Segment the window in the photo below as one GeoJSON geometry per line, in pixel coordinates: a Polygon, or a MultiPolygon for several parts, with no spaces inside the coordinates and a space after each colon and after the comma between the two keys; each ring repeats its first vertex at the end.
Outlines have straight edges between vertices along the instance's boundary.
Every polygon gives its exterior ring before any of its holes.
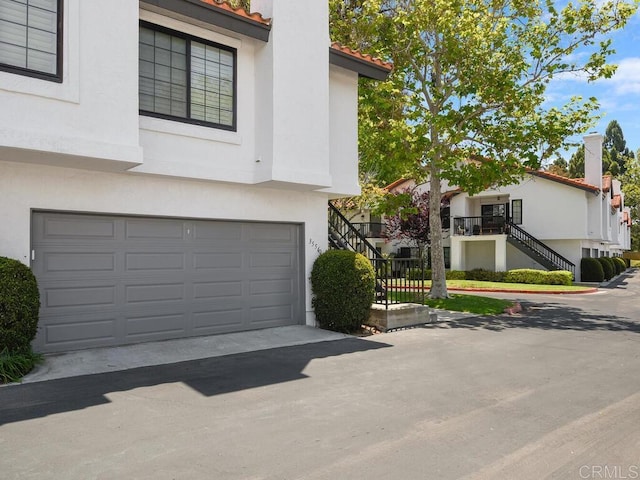
{"type": "Polygon", "coordinates": [[[232,130],[236,130],[236,53],[233,49],[144,23],[140,25],[139,42],[139,107],[141,114],[232,130]]]}
{"type": "Polygon", "coordinates": [[[515,199],[513,200],[512,201],[511,209],[512,217],[512,222],[515,224],[522,224],[522,200],[520,199],[515,199]]]}
{"type": "Polygon", "coordinates": [[[0,70],[61,82],[62,78],[62,0],[0,0],[0,70]]]}

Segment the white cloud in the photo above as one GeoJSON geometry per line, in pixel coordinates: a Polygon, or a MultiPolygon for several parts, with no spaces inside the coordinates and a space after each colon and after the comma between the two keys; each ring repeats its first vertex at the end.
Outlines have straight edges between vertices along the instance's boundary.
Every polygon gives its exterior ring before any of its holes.
{"type": "Polygon", "coordinates": [[[629,57],[619,61],[617,70],[613,77],[609,81],[614,87],[614,92],[619,95],[628,94],[640,94],[640,57],[629,57]]]}

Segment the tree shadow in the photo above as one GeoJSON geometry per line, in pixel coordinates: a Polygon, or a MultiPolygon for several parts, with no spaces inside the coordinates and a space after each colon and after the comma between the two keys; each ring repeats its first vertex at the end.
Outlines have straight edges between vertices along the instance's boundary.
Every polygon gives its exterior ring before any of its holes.
{"type": "Polygon", "coordinates": [[[67,378],[0,388],[0,425],[32,419],[54,414],[78,410],[111,402],[106,396],[110,393],[163,384],[182,382],[206,397],[308,378],[302,371],[311,360],[390,347],[391,345],[375,341],[369,341],[357,338],[347,338],[338,340],[264,350],[155,366],[144,367],[121,371],[67,378]]]}
{"type": "Polygon", "coordinates": [[[523,303],[523,313],[513,315],[485,316],[461,318],[427,325],[423,328],[432,329],[449,329],[453,328],[482,329],[500,332],[507,329],[520,328],[550,330],[601,331],[622,331],[636,333],[640,333],[640,323],[621,317],[609,314],[601,314],[591,313],[578,308],[565,305],[550,303],[541,304],[529,303],[523,303]]]}

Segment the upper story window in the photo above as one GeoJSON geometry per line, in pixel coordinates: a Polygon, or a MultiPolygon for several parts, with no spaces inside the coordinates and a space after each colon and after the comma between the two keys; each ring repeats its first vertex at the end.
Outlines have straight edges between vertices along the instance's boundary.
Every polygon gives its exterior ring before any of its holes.
{"type": "Polygon", "coordinates": [[[0,0],[0,70],[61,82],[62,80],[62,0],[0,0]]]}
{"type": "Polygon", "coordinates": [[[232,130],[236,130],[236,53],[233,49],[204,40],[146,23],[141,23],[139,35],[139,107],[141,114],[232,130]]]}

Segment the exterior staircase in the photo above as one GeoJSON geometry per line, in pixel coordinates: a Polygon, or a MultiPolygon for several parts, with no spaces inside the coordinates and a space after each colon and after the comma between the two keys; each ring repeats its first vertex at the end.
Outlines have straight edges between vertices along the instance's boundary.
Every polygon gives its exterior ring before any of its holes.
{"type": "Polygon", "coordinates": [[[351,250],[362,254],[375,264],[384,260],[382,256],[377,250],[354,225],[350,223],[346,217],[329,201],[329,222],[328,237],[330,249],[340,249],[351,250]]]}
{"type": "Polygon", "coordinates": [[[512,245],[549,270],[563,270],[570,271],[575,279],[575,265],[557,252],[542,242],[531,235],[523,229],[511,222],[507,222],[508,227],[507,232],[507,242],[512,245]]]}

